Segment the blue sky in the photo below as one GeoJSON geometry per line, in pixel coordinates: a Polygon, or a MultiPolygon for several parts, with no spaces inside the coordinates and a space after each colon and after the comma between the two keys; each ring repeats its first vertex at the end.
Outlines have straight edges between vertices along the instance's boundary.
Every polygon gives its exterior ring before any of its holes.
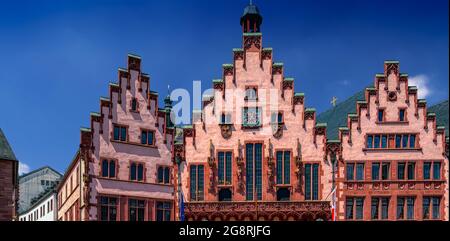
{"type": "MultiPolygon", "coordinates": [[[[8,138],[19,160],[32,170],[48,164],[63,173],[79,146],[79,126],[89,126],[89,111],[99,111],[99,96],[107,96],[107,83],[117,79],[117,68],[126,66],[126,56],[129,52],[141,55],[143,59],[143,70],[151,75],[151,89],[166,95],[168,83],[173,88],[185,88],[191,91],[193,80],[203,80],[202,88],[210,88],[212,79],[221,77],[221,65],[232,61],[232,48],[242,47],[239,20],[247,0],[128,1],[51,1],[11,1],[3,3],[0,12],[0,126],[8,138]]],[[[399,59],[401,72],[407,72],[425,91],[421,91],[431,105],[448,98],[449,63],[448,0],[407,1],[315,0],[302,1],[276,0],[255,0],[264,18],[262,28],[264,47],[274,47],[274,60],[285,63],[286,75],[296,78],[295,90],[306,94],[306,106],[315,108],[320,112],[329,108],[332,95],[342,100],[372,83],[375,73],[383,72],[383,60],[399,59]]]]}

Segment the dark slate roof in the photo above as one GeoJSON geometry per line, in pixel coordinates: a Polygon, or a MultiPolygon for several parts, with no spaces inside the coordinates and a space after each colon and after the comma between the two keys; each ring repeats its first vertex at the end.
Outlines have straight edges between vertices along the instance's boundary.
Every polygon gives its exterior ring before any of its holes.
{"type": "MultiPolygon", "coordinates": [[[[360,100],[364,100],[364,90],[363,90],[343,101],[339,103],[334,107],[322,113],[317,116],[317,122],[327,123],[327,140],[333,140],[338,139],[338,127],[347,127],[347,115],[351,113],[356,113],[356,101],[360,100]]],[[[449,111],[448,100],[435,105],[428,108],[428,112],[432,112],[436,113],[437,125],[446,126],[446,136],[448,136],[449,126],[449,111]]]]}
{"type": "Polygon", "coordinates": [[[445,132],[447,137],[449,134],[449,100],[447,100],[433,106],[429,107],[427,111],[436,113],[436,118],[438,127],[439,126],[445,126],[445,132]]]}
{"type": "Polygon", "coordinates": [[[0,129],[0,159],[7,160],[17,160],[17,159],[12,149],[1,128],[0,129]]]}
{"type": "Polygon", "coordinates": [[[258,7],[256,5],[250,4],[252,5],[248,5],[244,10],[243,16],[248,15],[246,14],[251,14],[260,15],[258,7]]]}
{"type": "Polygon", "coordinates": [[[332,140],[338,139],[338,127],[347,127],[347,114],[356,113],[356,101],[360,100],[364,100],[364,89],[363,91],[358,92],[354,95],[343,101],[339,103],[334,107],[318,115],[316,121],[319,123],[327,123],[327,139],[332,140]]]}

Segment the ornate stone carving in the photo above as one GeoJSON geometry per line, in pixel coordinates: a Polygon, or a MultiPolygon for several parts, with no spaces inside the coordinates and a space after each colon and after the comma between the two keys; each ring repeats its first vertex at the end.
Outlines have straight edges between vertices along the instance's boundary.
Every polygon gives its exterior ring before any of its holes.
{"type": "Polygon", "coordinates": [[[282,137],[283,133],[283,131],[284,123],[273,123],[271,124],[273,136],[278,139],[282,137]]]}
{"type": "Polygon", "coordinates": [[[272,51],[270,50],[263,50],[262,53],[262,59],[264,60],[268,60],[272,59],[272,51]]]}
{"type": "Polygon", "coordinates": [[[240,142],[240,140],[238,140],[238,156],[236,159],[237,164],[236,162],[238,168],[237,169],[237,174],[239,186],[240,189],[243,189],[244,187],[244,183],[243,176],[244,166],[245,164],[243,158],[242,150],[242,146],[240,142]]]}
{"type": "Polygon", "coordinates": [[[388,100],[391,101],[396,101],[397,99],[397,95],[395,91],[392,91],[388,92],[388,100]]]}
{"type": "Polygon", "coordinates": [[[247,50],[251,48],[253,47],[251,46],[257,47],[255,48],[260,49],[261,47],[261,37],[259,36],[247,36],[245,37],[244,38],[244,49],[247,50]]]}
{"type": "Polygon", "coordinates": [[[274,184],[274,166],[275,166],[273,154],[273,146],[270,139],[269,140],[269,147],[268,154],[269,154],[267,158],[268,173],[269,181],[269,189],[273,189],[272,188],[274,184]]]}
{"type": "Polygon", "coordinates": [[[234,74],[234,67],[230,67],[232,66],[228,67],[224,67],[224,76],[230,76],[234,74]]]}
{"type": "Polygon", "coordinates": [[[293,81],[283,81],[283,90],[287,89],[291,89],[292,91],[293,87],[293,81]]]}
{"type": "Polygon", "coordinates": [[[244,55],[243,51],[237,51],[235,52],[234,53],[234,60],[243,60],[244,56],[244,55]]]}
{"type": "Polygon", "coordinates": [[[298,185],[300,186],[302,185],[301,181],[302,175],[302,147],[300,142],[298,138],[297,139],[297,155],[295,158],[295,162],[296,168],[295,173],[297,177],[298,181],[298,185]]]}
{"type": "Polygon", "coordinates": [[[399,67],[398,63],[389,63],[387,65],[386,63],[385,69],[386,67],[385,71],[387,77],[388,76],[393,72],[396,75],[398,75],[399,71],[399,67]]]}
{"type": "Polygon", "coordinates": [[[232,128],[233,124],[228,124],[222,123],[221,125],[220,123],[221,133],[223,138],[227,139],[231,137],[232,135],[232,128]]]}
{"type": "Polygon", "coordinates": [[[205,202],[185,203],[185,213],[187,220],[197,220],[195,221],[205,220],[261,220],[261,218],[265,220],[331,220],[331,211],[330,202],[326,201],[315,201],[311,202],[305,201],[292,201],[286,202],[268,201],[256,202],[245,202],[241,203],[231,202],[205,202]]]}

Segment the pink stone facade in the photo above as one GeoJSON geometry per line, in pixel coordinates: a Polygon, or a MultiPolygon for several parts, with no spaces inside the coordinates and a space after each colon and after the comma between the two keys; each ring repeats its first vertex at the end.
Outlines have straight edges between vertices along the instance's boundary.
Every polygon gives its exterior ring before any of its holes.
{"type": "Polygon", "coordinates": [[[449,170],[449,163],[445,151],[445,133],[443,128],[436,126],[436,119],[433,113],[427,113],[427,106],[425,101],[417,98],[417,88],[408,86],[408,75],[400,73],[398,61],[386,61],[384,65],[384,73],[375,75],[374,88],[367,88],[365,92],[365,100],[357,102],[357,113],[348,115],[348,126],[340,129],[340,141],[342,145],[338,163],[337,220],[357,219],[355,213],[350,219],[348,215],[351,209],[346,206],[346,198],[363,198],[362,220],[406,220],[410,219],[417,220],[431,219],[436,220],[448,220],[449,200],[448,178],[449,170]],[[372,215],[372,197],[386,197],[388,204],[385,217],[372,215]],[[360,163],[364,165],[363,178],[359,180],[348,180],[347,172],[349,171],[346,167],[348,163],[360,163]],[[406,135],[415,135],[415,142],[412,146],[410,138],[406,148],[396,146],[395,135],[406,135]],[[388,171],[386,177],[374,178],[373,163],[386,163],[388,171]],[[428,218],[424,213],[424,197],[438,200],[436,204],[437,217],[432,217],[431,213],[434,208],[431,203],[428,218]],[[412,198],[411,207],[411,218],[406,217],[407,207],[405,203],[405,215],[399,214],[399,207],[402,201],[397,198],[412,198]],[[375,138],[371,144],[370,138],[374,134],[387,135],[387,142],[384,148],[380,138],[380,148],[371,148],[370,144],[375,145],[375,138]],[[425,164],[438,162],[440,166],[439,170],[433,166],[429,172],[430,177],[426,178],[425,164]],[[412,174],[408,174],[408,166],[405,170],[405,177],[403,178],[398,169],[402,169],[404,163],[413,163],[411,170],[412,174]],[[382,118],[378,116],[380,110],[384,110],[382,118]],[[434,179],[434,172],[438,173],[434,179]],[[399,114],[402,109],[404,114],[399,114]]]}
{"type": "Polygon", "coordinates": [[[81,196],[79,200],[80,220],[115,220],[119,221],[140,220],[150,221],[157,220],[174,220],[173,188],[171,151],[173,147],[173,128],[166,126],[166,109],[158,109],[158,94],[150,91],[150,79],[148,75],[141,72],[141,57],[133,55],[128,55],[128,68],[118,70],[118,83],[109,83],[109,98],[100,98],[100,113],[91,112],[91,128],[81,128],[81,140],[79,157],[80,162],[81,188],[81,196]],[[160,168],[167,171],[163,180],[158,179],[158,172],[160,168]]]}
{"type": "Polygon", "coordinates": [[[186,201],[185,215],[187,220],[290,220],[313,219],[329,219],[329,205],[331,198],[331,163],[325,159],[326,140],[325,126],[315,122],[315,109],[306,109],[304,93],[294,93],[294,80],[285,76],[283,64],[274,62],[272,48],[262,48],[262,34],[243,34],[243,49],[234,49],[233,64],[224,64],[222,80],[214,80],[214,96],[204,96],[202,113],[195,112],[192,126],[184,127],[184,144],[174,153],[182,159],[180,167],[182,193],[186,201]],[[246,146],[250,143],[262,143],[262,179],[262,197],[249,200],[246,196],[247,169],[246,146]],[[204,165],[204,196],[202,201],[190,200],[191,194],[190,165],[204,165]],[[318,197],[305,201],[305,181],[304,168],[306,164],[318,164],[318,197]],[[219,152],[232,152],[231,183],[219,183],[219,152]],[[289,159],[289,183],[277,183],[277,159],[275,154],[279,151],[288,151],[289,159]],[[244,107],[261,107],[261,125],[255,128],[246,126],[242,116],[244,107]],[[277,203],[277,191],[285,188],[289,193],[289,200],[287,206],[275,211],[277,203]],[[227,202],[219,202],[219,191],[226,188],[231,191],[231,200],[227,202]],[[257,100],[247,100],[244,91],[250,87],[257,89],[257,100]],[[283,115],[281,122],[273,122],[272,113],[283,115]],[[222,114],[227,116],[229,123],[221,123],[222,114]],[[253,210],[247,213],[243,210],[248,208],[260,208],[260,212],[253,210]],[[220,208],[220,212],[211,210],[202,212],[196,211],[220,208]],[[239,204],[236,210],[228,207],[239,204]],[[261,204],[254,206],[255,201],[261,204]],[[314,208],[307,210],[308,205],[314,208]]]}

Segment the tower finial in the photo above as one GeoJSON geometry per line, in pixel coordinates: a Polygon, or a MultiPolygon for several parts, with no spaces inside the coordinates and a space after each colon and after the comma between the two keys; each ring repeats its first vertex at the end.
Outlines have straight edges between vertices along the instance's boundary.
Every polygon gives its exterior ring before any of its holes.
{"type": "Polygon", "coordinates": [[[253,1],[252,0],[248,0],[250,1],[249,5],[253,5],[253,1]]]}

